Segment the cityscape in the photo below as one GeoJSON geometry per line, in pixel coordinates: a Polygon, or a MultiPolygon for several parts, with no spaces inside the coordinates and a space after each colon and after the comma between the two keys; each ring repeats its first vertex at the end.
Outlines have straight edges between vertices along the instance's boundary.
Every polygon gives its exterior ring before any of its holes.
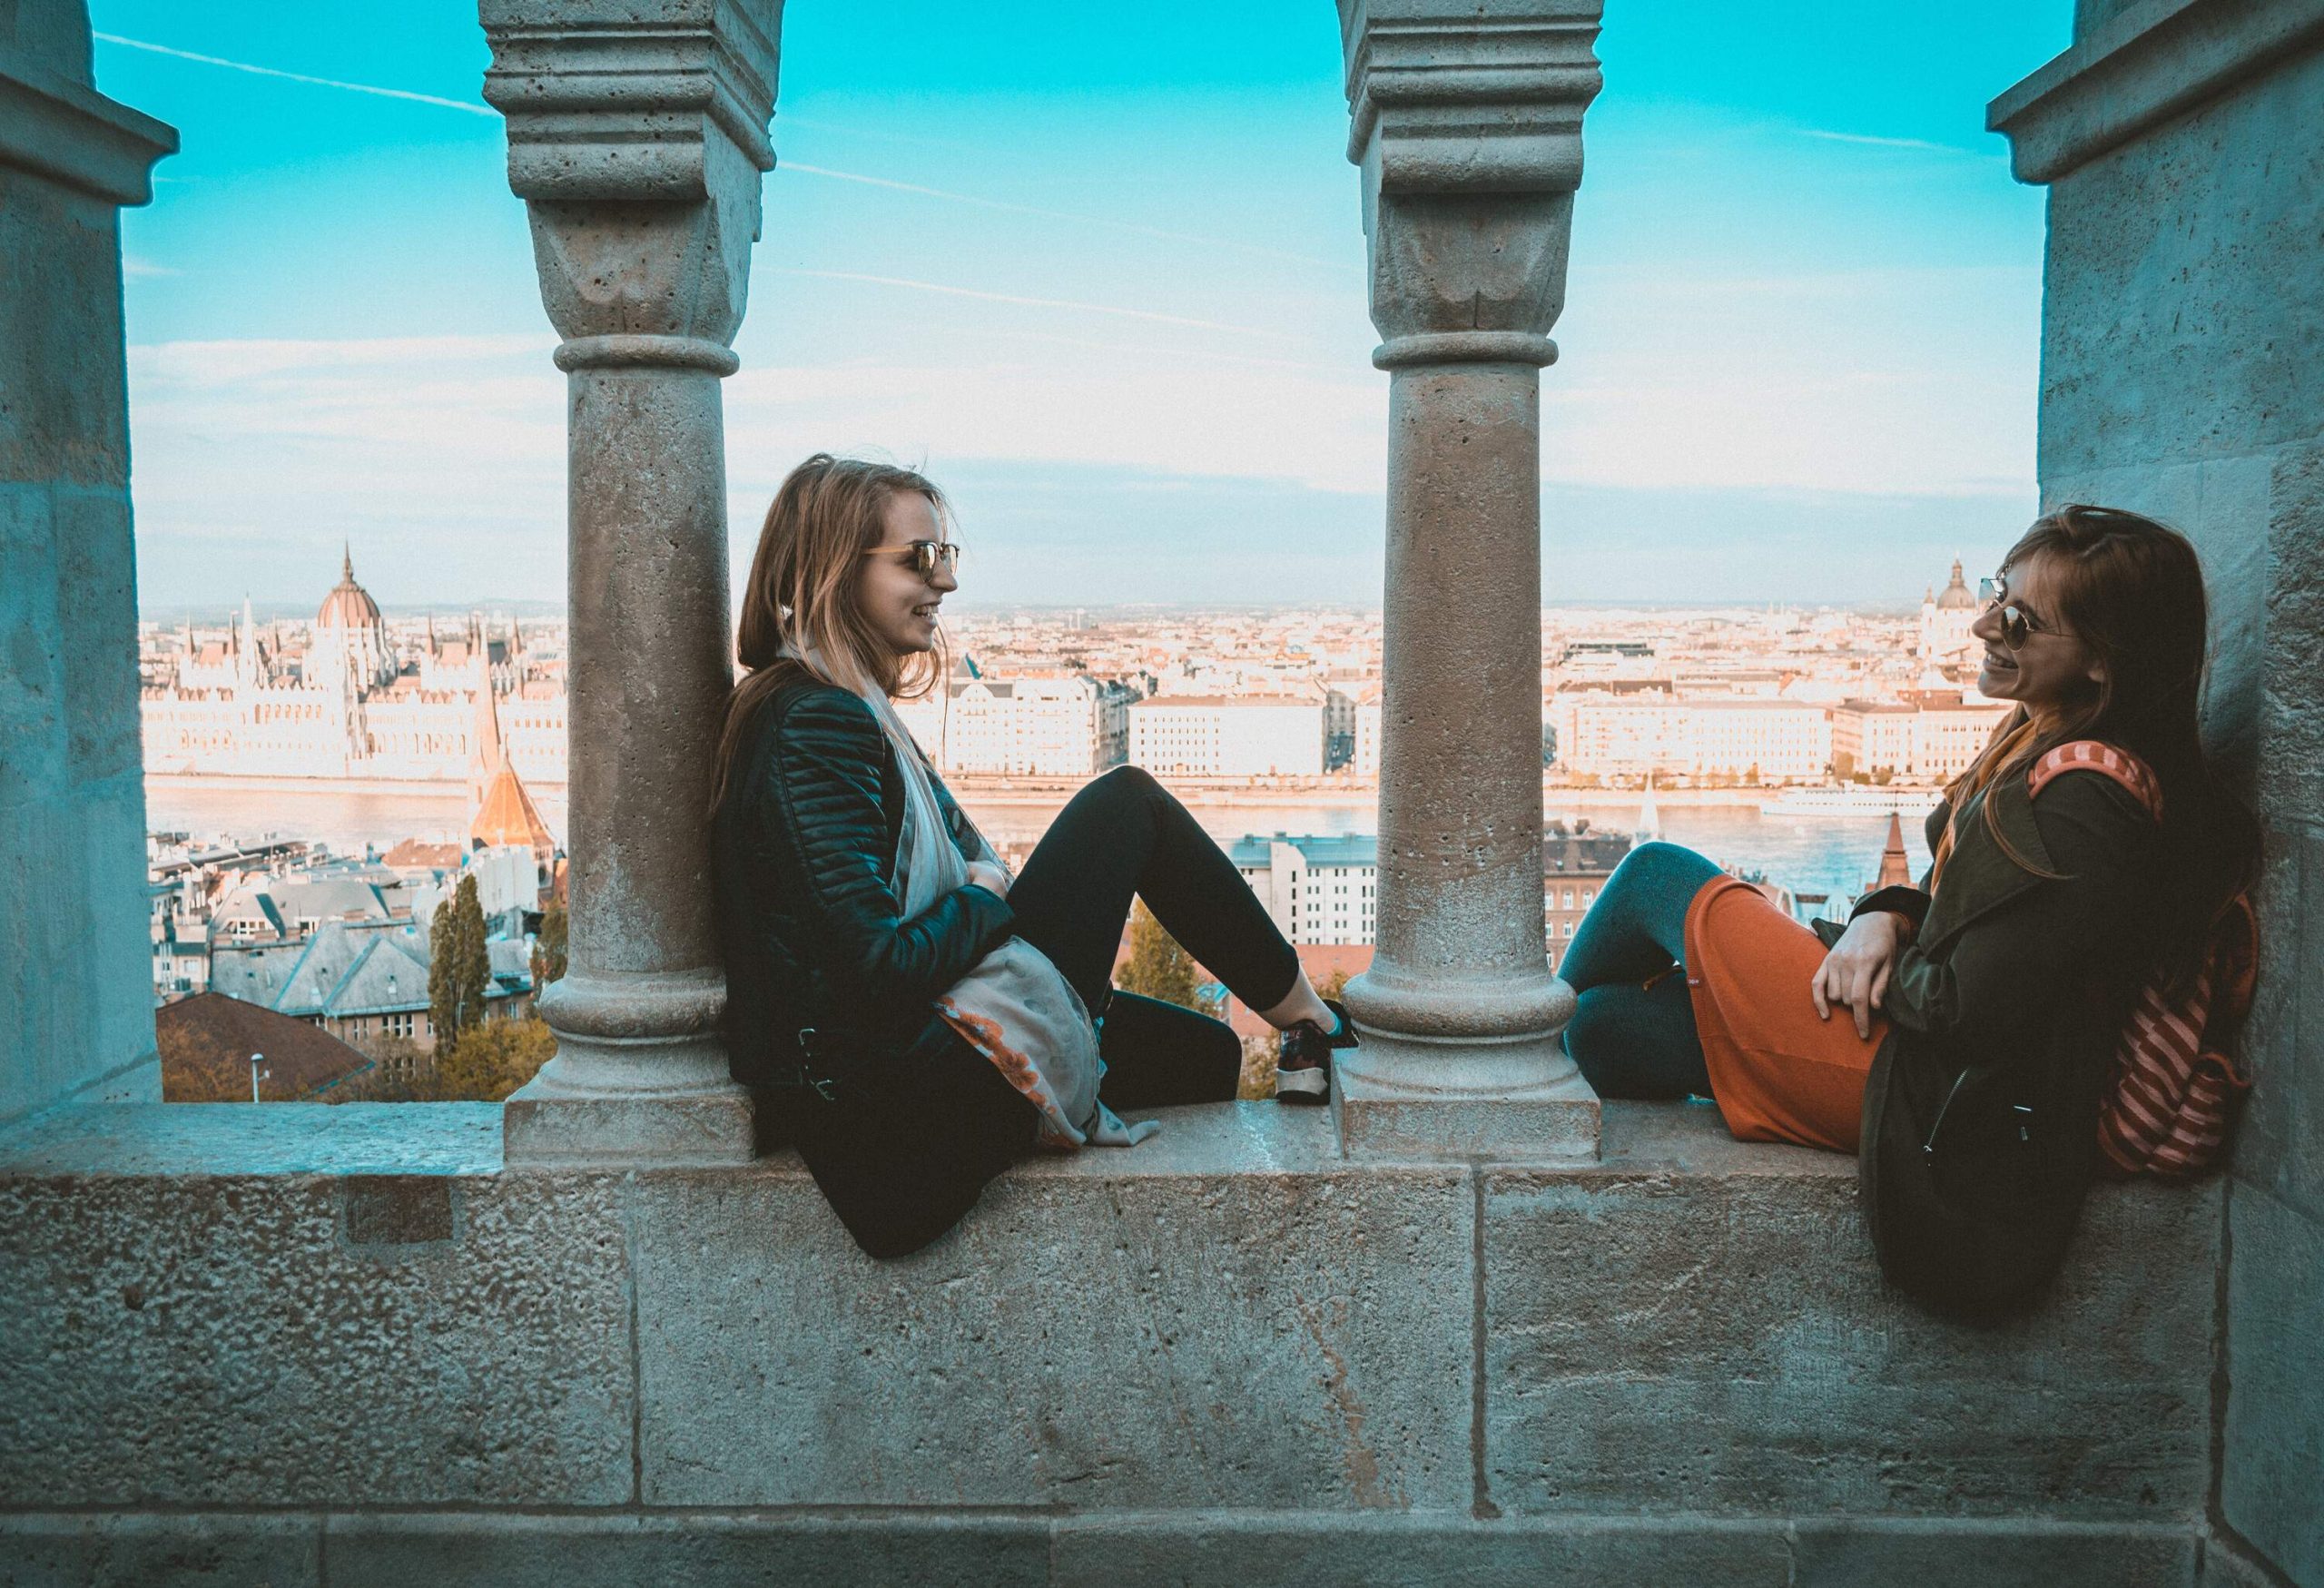
{"type": "MultiPolygon", "coordinates": [[[[241,610],[141,624],[142,717],[149,810],[154,998],[159,1008],[227,997],[320,1030],[369,1062],[359,1096],[424,1079],[436,1047],[428,974],[438,912],[473,877],[490,974],[481,1007],[487,1021],[531,1015],[544,923],[560,907],[567,746],[565,621],[558,616],[499,610],[386,612],[363,587],[351,546],[312,614],[241,610]]],[[[1839,913],[1865,889],[1925,863],[1918,820],[1982,745],[2004,708],[1974,693],[1974,599],[1957,559],[1915,608],[1549,607],[1542,613],[1543,930],[1551,967],[1605,879],[1636,842],[1667,835],[1702,850],[1803,919],[1839,913]]],[[[1164,777],[1225,847],[1320,982],[1368,964],[1379,887],[1372,818],[1382,758],[1382,616],[1355,609],[985,608],[950,617],[943,686],[900,705],[904,722],[1007,859],[1021,863],[1063,802],[1089,777],[1128,762],[1164,777]]],[[[352,1061],[311,1069],[324,1090],[360,1072],[352,1061]]],[[[1247,1011],[1224,1011],[1256,1036],[1247,1011]]]]}

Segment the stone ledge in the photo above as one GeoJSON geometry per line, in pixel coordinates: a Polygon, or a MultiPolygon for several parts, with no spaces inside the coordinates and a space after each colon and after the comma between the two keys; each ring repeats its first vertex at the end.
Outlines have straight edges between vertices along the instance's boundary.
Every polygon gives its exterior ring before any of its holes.
{"type": "Polygon", "coordinates": [[[2030,184],[2053,182],[2173,116],[2185,113],[2293,52],[2324,43],[2324,0],[2142,0],[2079,37],[2068,50],[1996,98],[1988,106],[1987,126],[2012,140],[2014,174],[2030,184]]]}
{"type": "MultiPolygon", "coordinates": [[[[0,1134],[0,1180],[86,1176],[243,1178],[290,1175],[495,1175],[504,1171],[502,1108],[486,1103],[399,1104],[219,1103],[94,1106],[56,1110],[0,1134]]],[[[1057,1179],[1087,1180],[1226,1174],[1339,1173],[1358,1168],[1341,1156],[1325,1112],[1264,1102],[1159,1110],[1164,1130],[1139,1148],[1036,1156],[1011,1169],[1001,1183],[1057,1179]]],[[[1813,1149],[1737,1141],[1709,1106],[1611,1102],[1605,1104],[1600,1159],[1544,1167],[1551,1175],[1855,1179],[1853,1159],[1813,1149]]],[[[807,1178],[795,1153],[785,1151],[744,1166],[683,1167],[635,1172],[807,1178]]],[[[521,1168],[521,1172],[577,1177],[626,1171],[615,1168],[521,1168]]],[[[1368,1161],[1366,1168],[1421,1167],[1368,1161]]]]}
{"type": "Polygon", "coordinates": [[[141,205],[152,201],[151,166],[179,147],[174,128],[109,99],[85,84],[64,77],[12,48],[0,48],[0,167],[32,171],[115,205],[141,205]]]}
{"type": "Polygon", "coordinates": [[[682,1581],[693,1588],[761,1588],[772,1583],[906,1583],[921,1588],[1114,1588],[1147,1584],[1346,1588],[1429,1583],[1593,1588],[1608,1583],[1837,1588],[1909,1579],[1918,1588],[2195,1588],[2217,1547],[2191,1526],[2089,1525],[2035,1519],[1996,1522],[1606,1516],[1483,1522],[1443,1514],[1376,1517],[1239,1512],[1067,1517],[1027,1513],[911,1512],[446,1513],[227,1513],[90,1515],[0,1513],[0,1581],[15,1588],[625,1588],[639,1582],[682,1581]]]}
{"type": "Polygon", "coordinates": [[[1322,1112],[1254,1104],[1175,1110],[1147,1146],[1036,1160],[1005,1175],[960,1228],[910,1259],[875,1264],[850,1244],[793,1156],[736,1169],[494,1172],[490,1106],[178,1106],[84,1111],[0,1145],[0,1494],[23,1507],[944,1507],[1116,1514],[1610,1515],[2044,1517],[2128,1526],[2194,1524],[2208,1469],[2219,1189],[2102,1188],[2061,1284],[2033,1315],[1993,1332],[1937,1321],[1883,1288],[1856,1213],[1853,1163],[1831,1154],[1734,1143],[1708,1108],[1610,1105],[1601,1163],[1516,1169],[1348,1163],[1322,1112]]]}

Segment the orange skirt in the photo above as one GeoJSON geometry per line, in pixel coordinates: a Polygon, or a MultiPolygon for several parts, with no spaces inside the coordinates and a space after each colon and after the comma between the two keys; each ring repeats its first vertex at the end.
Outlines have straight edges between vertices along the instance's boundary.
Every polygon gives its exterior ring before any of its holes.
{"type": "Polygon", "coordinates": [[[1731,876],[1706,883],[1689,905],[1683,943],[1692,1006],[1716,1103],[1731,1132],[1739,1139],[1789,1142],[1854,1154],[1857,1150],[1862,1099],[1869,1069],[1888,1028],[1886,1020],[1876,1016],[1869,1039],[1859,1039],[1846,1006],[1835,1007],[1828,1021],[1817,1018],[1809,985],[1827,952],[1815,933],[1791,919],[1751,885],[1731,876]]]}

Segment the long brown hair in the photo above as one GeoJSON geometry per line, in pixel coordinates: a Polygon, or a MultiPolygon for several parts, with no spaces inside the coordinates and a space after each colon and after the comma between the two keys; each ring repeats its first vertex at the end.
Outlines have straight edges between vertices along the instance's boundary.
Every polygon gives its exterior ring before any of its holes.
{"type": "Polygon", "coordinates": [[[758,705],[797,669],[858,694],[875,689],[895,699],[927,694],[946,671],[940,634],[937,651],[901,657],[879,638],[863,612],[858,595],[862,553],[882,543],[887,506],[901,492],[925,496],[942,524],[950,519],[949,503],[940,489],[921,473],[894,465],[817,453],[801,463],[782,482],[765,518],[743,595],[738,624],[736,655],[746,674],[730,695],[716,756],[712,808],[723,802],[739,743],[758,705]]]}
{"type": "MultiPolygon", "coordinates": [[[[2026,775],[2050,748],[2079,739],[2099,739],[2134,754],[2155,774],[2163,797],[2154,892],[2159,966],[2177,987],[2191,981],[2217,915],[2255,878],[2260,847],[2258,824],[2245,803],[2225,784],[2201,744],[2200,706],[2208,658],[2207,606],[2200,559],[2185,536],[2148,518],[2117,509],[2074,503],[2038,518],[2006,556],[2005,567],[2043,557],[2058,620],[2101,664],[2101,676],[2085,694],[2052,715],[2035,716],[2022,704],[1999,725],[1984,753],[1945,792],[1956,819],[1974,795],[2026,775]]],[[[1987,830],[2010,858],[2036,871],[2008,843],[1987,798],[1983,814],[1987,830]]]]}

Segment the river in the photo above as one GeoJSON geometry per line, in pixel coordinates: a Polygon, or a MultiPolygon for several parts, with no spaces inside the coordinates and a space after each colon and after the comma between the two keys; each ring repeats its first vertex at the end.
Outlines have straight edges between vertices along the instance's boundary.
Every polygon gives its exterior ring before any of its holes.
{"type": "MultiPolygon", "coordinates": [[[[322,841],[340,853],[389,846],[404,838],[458,839],[468,820],[464,796],[456,790],[341,792],[323,783],[292,789],[203,785],[192,779],[148,782],[148,826],[207,837],[254,838],[270,833],[322,841]]],[[[1852,896],[1876,875],[1886,833],[1886,815],[1768,816],[1748,805],[1669,805],[1660,815],[1664,837],[1702,852],[1724,864],[1758,872],[1795,891],[1852,896]]],[[[1330,834],[1371,832],[1374,824],[1371,807],[1340,803],[1241,804],[1223,799],[1190,806],[1202,826],[1224,843],[1251,833],[1330,834]]],[[[1047,804],[985,804],[972,795],[964,804],[998,843],[1035,838],[1055,814],[1047,804]]],[[[1588,819],[1594,826],[1628,830],[1638,820],[1637,802],[1586,804],[1553,798],[1551,815],[1588,819]]],[[[566,810],[562,791],[542,792],[535,799],[544,819],[561,841],[566,833],[566,810]]],[[[1916,875],[1929,860],[1917,821],[1905,822],[1906,848],[1916,875]]]]}

